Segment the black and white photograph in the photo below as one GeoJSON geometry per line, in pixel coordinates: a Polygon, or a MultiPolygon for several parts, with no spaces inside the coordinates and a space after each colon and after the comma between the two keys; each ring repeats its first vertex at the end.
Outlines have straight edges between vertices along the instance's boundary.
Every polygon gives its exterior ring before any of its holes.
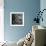
{"type": "Polygon", "coordinates": [[[10,12],[10,25],[13,26],[24,26],[24,12],[10,12]]]}

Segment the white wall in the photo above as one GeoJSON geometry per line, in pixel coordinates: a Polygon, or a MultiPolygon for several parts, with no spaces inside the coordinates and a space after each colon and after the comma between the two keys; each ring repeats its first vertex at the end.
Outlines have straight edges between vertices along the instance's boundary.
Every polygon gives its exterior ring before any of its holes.
{"type": "Polygon", "coordinates": [[[5,1],[1,0],[0,1],[0,42],[3,42],[4,40],[4,9],[3,6],[4,8],[4,3],[3,2],[5,1]]]}
{"type": "Polygon", "coordinates": [[[41,9],[45,9],[44,8],[46,9],[46,0],[40,0],[40,5],[41,9]]]}
{"type": "MultiPolygon", "coordinates": [[[[41,11],[44,9],[46,9],[46,0],[40,0],[40,7],[41,11]]],[[[46,27],[46,11],[44,11],[42,16],[44,20],[42,21],[44,22],[40,21],[40,24],[46,27]]]]}
{"type": "MultiPolygon", "coordinates": [[[[46,9],[46,0],[40,0],[40,8],[41,10],[46,9]]],[[[44,20],[43,22],[41,21],[40,20],[40,25],[42,25],[46,27],[46,11],[45,11],[42,16],[44,20]]],[[[45,41],[45,43],[46,43],[46,42],[45,41]]]]}

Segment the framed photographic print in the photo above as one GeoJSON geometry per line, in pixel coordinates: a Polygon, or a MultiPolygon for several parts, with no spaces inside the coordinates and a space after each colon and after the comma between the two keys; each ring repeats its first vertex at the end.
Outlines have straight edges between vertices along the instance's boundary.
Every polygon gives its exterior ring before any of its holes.
{"type": "Polygon", "coordinates": [[[10,26],[24,26],[24,12],[10,12],[10,26]]]}

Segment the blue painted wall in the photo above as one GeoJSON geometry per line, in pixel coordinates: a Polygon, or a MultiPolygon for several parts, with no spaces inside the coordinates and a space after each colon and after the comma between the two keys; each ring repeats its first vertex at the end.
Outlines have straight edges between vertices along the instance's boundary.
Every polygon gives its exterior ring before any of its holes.
{"type": "Polygon", "coordinates": [[[5,40],[10,41],[17,41],[21,38],[25,36],[31,29],[32,31],[32,24],[34,24],[33,19],[35,18],[33,17],[37,17],[36,16],[35,12],[38,11],[39,11],[40,7],[40,0],[4,0],[4,34],[5,38],[4,36],[5,40]],[[11,27],[10,24],[10,12],[24,12],[24,26],[20,27],[14,26],[16,27],[11,27]]]}

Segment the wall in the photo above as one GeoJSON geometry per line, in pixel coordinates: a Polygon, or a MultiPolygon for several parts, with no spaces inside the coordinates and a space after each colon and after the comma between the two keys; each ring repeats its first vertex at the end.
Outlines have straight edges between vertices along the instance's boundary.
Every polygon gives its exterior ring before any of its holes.
{"type": "Polygon", "coordinates": [[[17,41],[21,38],[25,36],[31,29],[32,31],[32,24],[34,24],[33,20],[34,18],[34,17],[38,16],[34,13],[37,12],[40,10],[40,0],[4,0],[4,36],[5,40],[10,41],[17,41]],[[10,26],[10,14],[11,10],[13,12],[24,12],[24,26],[20,27],[17,26],[13,27],[10,26]]]}
{"type": "MultiPolygon", "coordinates": [[[[40,10],[46,9],[46,0],[40,0],[40,10]]],[[[42,16],[44,20],[43,20],[43,22],[42,21],[40,21],[40,25],[44,26],[44,27],[46,27],[46,11],[43,14],[42,16]]],[[[46,43],[46,40],[45,40],[45,43],[46,43]]],[[[46,36],[46,34],[45,35],[46,36]]],[[[46,39],[46,38],[45,39],[46,39]]]]}
{"type": "MultiPolygon", "coordinates": [[[[46,0],[40,0],[40,7],[41,11],[44,9],[46,9],[46,0]]],[[[40,21],[40,25],[45,26],[46,28],[46,19],[45,21],[46,17],[46,11],[44,11],[42,17],[43,17],[43,21],[44,22],[40,21]]]]}
{"type": "Polygon", "coordinates": [[[4,4],[3,1],[5,0],[0,0],[0,42],[4,41],[4,9],[3,6],[4,8],[4,4]]]}

